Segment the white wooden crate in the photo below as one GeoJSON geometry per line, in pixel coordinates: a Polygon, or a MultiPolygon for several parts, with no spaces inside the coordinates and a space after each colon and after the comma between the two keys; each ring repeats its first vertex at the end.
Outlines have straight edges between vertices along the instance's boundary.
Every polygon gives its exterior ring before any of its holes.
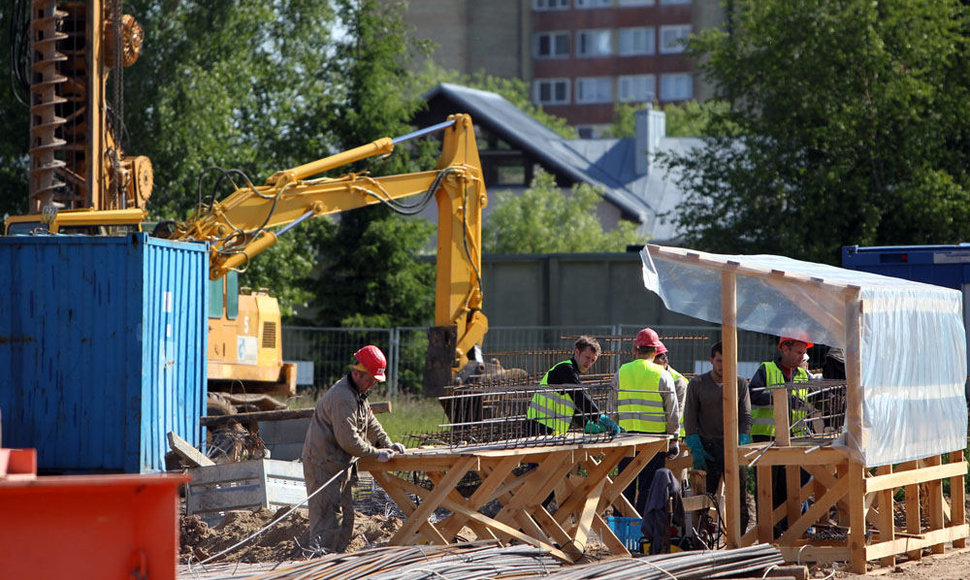
{"type": "Polygon", "coordinates": [[[302,464],[297,462],[280,461],[271,459],[264,459],[194,468],[188,471],[194,480],[186,486],[186,511],[188,515],[214,516],[221,512],[246,509],[254,510],[262,507],[273,508],[295,505],[306,499],[306,494],[302,464]]]}

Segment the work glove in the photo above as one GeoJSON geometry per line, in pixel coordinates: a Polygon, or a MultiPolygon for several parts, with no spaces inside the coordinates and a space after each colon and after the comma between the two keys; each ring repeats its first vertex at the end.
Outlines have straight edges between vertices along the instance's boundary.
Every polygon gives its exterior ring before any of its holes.
{"type": "Polygon", "coordinates": [[[385,463],[389,461],[394,455],[394,451],[390,449],[384,448],[386,449],[380,449],[377,457],[377,461],[381,463],[385,463]]]}
{"type": "Polygon", "coordinates": [[[746,433],[740,433],[739,435],[738,444],[740,445],[744,445],[748,444],[752,442],[752,439],[750,435],[746,433]]]}
{"type": "Polygon", "coordinates": [[[598,434],[602,433],[606,431],[605,427],[604,427],[597,422],[590,421],[586,421],[584,430],[586,434],[598,434]]]}
{"type": "Polygon", "coordinates": [[[607,431],[611,432],[613,435],[617,435],[622,432],[626,431],[616,423],[605,414],[600,414],[598,424],[603,427],[607,431]]]}
{"type": "Polygon", "coordinates": [[[397,442],[399,443],[393,443],[390,445],[390,449],[397,453],[399,453],[403,454],[406,452],[406,448],[404,444],[397,442]]]}
{"type": "Polygon", "coordinates": [[[693,461],[693,468],[699,470],[706,470],[706,461],[714,458],[705,449],[698,434],[693,434],[686,437],[685,442],[690,450],[693,461]]]}
{"type": "Polygon", "coordinates": [[[679,456],[680,450],[679,443],[675,440],[671,441],[668,447],[667,458],[669,459],[673,459],[679,456]]]}

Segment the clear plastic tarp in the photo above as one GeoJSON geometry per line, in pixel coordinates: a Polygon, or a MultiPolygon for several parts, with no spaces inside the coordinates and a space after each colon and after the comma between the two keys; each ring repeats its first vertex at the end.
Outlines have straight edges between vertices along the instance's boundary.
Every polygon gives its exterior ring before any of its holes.
{"type": "Polygon", "coordinates": [[[960,291],[895,278],[770,255],[719,255],[690,250],[693,259],[684,259],[658,246],[648,246],[642,252],[644,286],[659,295],[668,309],[714,323],[721,323],[722,272],[732,270],[736,278],[736,327],[772,335],[798,337],[817,344],[847,348],[846,316],[860,315],[861,340],[860,349],[862,404],[861,437],[857,440],[845,430],[834,444],[868,467],[898,463],[965,449],[967,438],[967,407],[964,390],[967,373],[966,336],[962,316],[962,299],[960,291]],[[859,287],[859,293],[846,290],[859,287]]]}

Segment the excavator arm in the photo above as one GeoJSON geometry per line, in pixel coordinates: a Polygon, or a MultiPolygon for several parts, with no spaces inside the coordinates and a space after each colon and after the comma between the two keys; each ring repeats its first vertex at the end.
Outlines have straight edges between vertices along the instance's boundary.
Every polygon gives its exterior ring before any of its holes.
{"type": "Polygon", "coordinates": [[[416,209],[435,199],[438,211],[435,327],[455,330],[454,355],[447,365],[456,373],[468,363],[468,353],[487,333],[487,320],[482,311],[481,254],[481,218],[487,199],[472,122],[468,114],[451,115],[445,123],[395,139],[383,138],[366,145],[304,165],[273,174],[265,185],[240,188],[220,202],[214,202],[195,218],[176,224],[170,239],[208,241],[210,245],[210,279],[217,280],[231,270],[243,268],[250,259],[275,243],[278,237],[303,220],[381,203],[397,206],[396,200],[421,195],[419,202],[406,207],[416,209]],[[334,178],[313,176],[362,159],[391,153],[397,143],[434,130],[444,130],[442,153],[435,170],[379,177],[353,173],[334,178]]]}

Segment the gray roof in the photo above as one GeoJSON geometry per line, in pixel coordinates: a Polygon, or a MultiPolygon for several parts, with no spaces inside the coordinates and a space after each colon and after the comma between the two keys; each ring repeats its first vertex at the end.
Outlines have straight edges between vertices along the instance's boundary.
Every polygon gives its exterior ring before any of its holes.
{"type": "MultiPolygon", "coordinates": [[[[454,102],[462,111],[470,114],[475,121],[511,145],[524,151],[541,162],[545,167],[574,181],[588,183],[602,189],[604,199],[616,206],[626,215],[641,224],[640,231],[651,240],[669,241],[678,237],[674,225],[660,220],[659,215],[676,208],[685,195],[662,170],[656,168],[644,175],[637,175],[635,167],[636,140],[632,138],[616,139],[565,139],[496,93],[441,82],[425,95],[426,99],[444,97],[454,102]]],[[[701,145],[701,139],[664,137],[659,140],[658,152],[684,152],[701,145]]]]}

